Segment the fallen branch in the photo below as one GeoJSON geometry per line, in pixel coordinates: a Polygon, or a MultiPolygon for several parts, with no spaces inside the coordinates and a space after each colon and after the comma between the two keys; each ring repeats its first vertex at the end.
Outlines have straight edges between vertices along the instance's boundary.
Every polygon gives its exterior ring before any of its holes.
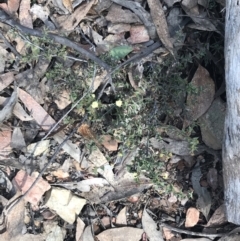
{"type": "Polygon", "coordinates": [[[170,230],[178,233],[183,233],[189,235],[203,237],[213,238],[220,237],[227,235],[229,235],[224,233],[214,234],[203,233],[195,232],[191,231],[178,228],[174,227],[173,227],[170,225],[163,223],[159,225],[162,227],[165,227],[170,230]]]}

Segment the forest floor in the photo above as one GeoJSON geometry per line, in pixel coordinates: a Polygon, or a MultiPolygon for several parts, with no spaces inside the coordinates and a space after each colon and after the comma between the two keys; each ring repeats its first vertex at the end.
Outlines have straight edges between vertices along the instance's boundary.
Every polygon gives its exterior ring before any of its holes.
{"type": "Polygon", "coordinates": [[[0,178],[1,188],[0,197],[1,209],[0,240],[9,240],[100,241],[121,240],[138,241],[223,240],[222,236],[233,230],[235,226],[227,222],[225,211],[221,154],[226,103],[224,76],[224,2],[219,0],[182,1],[178,0],[137,0],[133,1],[107,0],[75,0],[29,1],[9,0],[0,2],[0,109],[0,178]]]}

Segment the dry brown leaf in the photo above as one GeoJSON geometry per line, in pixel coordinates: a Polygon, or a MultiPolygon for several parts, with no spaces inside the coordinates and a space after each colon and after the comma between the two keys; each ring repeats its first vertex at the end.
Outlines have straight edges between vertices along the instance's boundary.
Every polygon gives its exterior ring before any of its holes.
{"type": "Polygon", "coordinates": [[[59,179],[65,179],[69,177],[69,173],[65,172],[61,169],[57,169],[57,170],[52,172],[52,174],[58,178],[59,179]]]}
{"type": "Polygon", "coordinates": [[[45,199],[45,205],[47,206],[53,210],[63,219],[69,223],[72,224],[74,223],[78,214],[79,214],[86,202],[86,200],[78,197],[78,196],[72,194],[72,192],[63,188],[52,187],[51,191],[47,192],[45,199]]]}
{"type": "MultiPolygon", "coordinates": [[[[143,23],[147,29],[150,37],[151,39],[155,39],[156,37],[156,29],[153,23],[150,15],[139,2],[134,1],[130,1],[124,0],[126,1],[118,0],[111,0],[114,2],[122,6],[131,10],[141,21],[140,23],[143,23]]],[[[122,22],[124,22],[123,20],[122,22]]]]}
{"type": "MultiPolygon", "coordinates": [[[[107,72],[108,71],[104,70],[102,71],[100,72],[102,73],[97,73],[95,78],[94,81],[93,85],[92,92],[93,93],[97,90],[100,85],[104,83],[104,78],[106,77],[107,73],[107,72]]],[[[91,82],[89,78],[89,82],[88,80],[85,81],[88,81],[89,88],[90,87],[92,83],[92,79],[91,82]]]]}
{"type": "Polygon", "coordinates": [[[0,91],[1,91],[5,88],[9,86],[14,80],[14,76],[13,72],[10,72],[2,74],[0,76],[0,91]]]}
{"type": "Polygon", "coordinates": [[[210,185],[213,190],[215,190],[218,186],[218,174],[216,169],[214,168],[210,168],[207,174],[207,181],[209,185],[210,185]]]}
{"type": "Polygon", "coordinates": [[[0,160],[3,159],[5,159],[11,151],[12,149],[10,145],[11,143],[11,129],[5,129],[0,131],[0,160]]]}
{"type": "Polygon", "coordinates": [[[6,12],[11,15],[16,14],[19,7],[20,1],[21,0],[11,0],[7,1],[7,5],[6,3],[2,3],[0,4],[0,8],[1,8],[6,12]]]}
{"type": "Polygon", "coordinates": [[[119,228],[109,229],[107,230],[102,232],[96,236],[99,240],[100,241],[113,241],[111,240],[118,241],[124,240],[133,241],[138,241],[140,240],[143,233],[143,230],[141,229],[130,227],[121,227],[123,228],[119,228]]]}
{"type": "Polygon", "coordinates": [[[143,228],[147,235],[149,239],[149,240],[154,241],[162,241],[164,240],[162,236],[162,234],[160,230],[159,231],[156,223],[147,212],[146,209],[144,209],[142,219],[142,224],[143,228]]]}
{"type": "Polygon", "coordinates": [[[196,7],[198,3],[198,0],[184,0],[181,2],[182,6],[187,7],[185,8],[190,9],[196,7]]]}
{"type": "Polygon", "coordinates": [[[95,0],[90,0],[92,1],[88,1],[85,3],[81,4],[81,6],[76,9],[70,16],[61,16],[56,19],[56,20],[61,28],[67,31],[71,31],[75,29],[75,28],[79,23],[87,14],[91,8],[95,3],[95,0]]]}
{"type": "Polygon", "coordinates": [[[115,24],[112,23],[108,24],[108,33],[117,34],[119,34],[125,32],[129,32],[131,28],[131,25],[126,23],[121,23],[115,24]]]}
{"type": "Polygon", "coordinates": [[[27,152],[32,155],[35,156],[42,155],[40,154],[45,154],[45,155],[49,152],[50,140],[44,140],[34,143],[32,143],[27,146],[27,152]]]}
{"type": "Polygon", "coordinates": [[[149,6],[151,15],[157,31],[157,33],[164,46],[168,49],[171,54],[174,55],[173,50],[173,45],[170,39],[169,32],[165,15],[164,11],[163,11],[161,2],[158,0],[149,0],[147,1],[149,6]]]}
{"type": "Polygon", "coordinates": [[[125,206],[118,214],[116,220],[116,224],[125,225],[127,225],[126,209],[126,208],[125,206]]]}
{"type": "MultiPolygon", "coordinates": [[[[19,103],[16,103],[13,109],[13,114],[17,117],[22,121],[29,121],[33,120],[33,118],[27,114],[25,110],[23,108],[19,103]]],[[[2,105],[6,102],[7,98],[0,96],[0,105],[2,105]]]]}
{"type": "Polygon", "coordinates": [[[147,30],[144,25],[139,25],[137,26],[132,26],[130,30],[130,38],[128,38],[128,41],[132,44],[134,44],[146,42],[150,40],[150,38],[147,30]]]}
{"type": "Polygon", "coordinates": [[[138,85],[138,84],[133,76],[133,72],[132,67],[128,73],[128,75],[129,81],[132,87],[136,90],[139,88],[138,85]]]}
{"type": "Polygon", "coordinates": [[[42,20],[45,24],[48,20],[48,18],[50,13],[49,13],[50,11],[46,5],[45,7],[40,5],[34,4],[33,5],[30,10],[31,16],[32,14],[33,21],[34,21],[38,18],[42,20]]]}
{"type": "Polygon", "coordinates": [[[4,106],[0,111],[0,123],[1,123],[9,119],[11,116],[13,112],[13,109],[17,101],[18,97],[18,88],[15,88],[10,98],[8,98],[4,106]]]}
{"type": "Polygon", "coordinates": [[[70,98],[70,94],[69,91],[65,90],[62,90],[59,94],[57,98],[54,102],[57,104],[58,108],[58,109],[62,110],[68,106],[71,102],[70,98]]]}
{"type": "Polygon", "coordinates": [[[112,137],[114,136],[108,135],[103,135],[103,137],[102,135],[100,139],[101,144],[109,151],[117,151],[118,147],[118,142],[112,137]]]}
{"type": "Polygon", "coordinates": [[[211,105],[214,98],[215,90],[215,86],[213,81],[209,73],[205,68],[200,65],[199,66],[195,73],[191,82],[192,87],[195,88],[198,93],[194,93],[187,95],[186,111],[187,109],[186,114],[184,122],[184,128],[188,126],[192,121],[196,120],[206,112],[211,105]]]}
{"type": "Polygon", "coordinates": [[[30,12],[30,7],[31,1],[29,0],[23,0],[25,1],[21,1],[19,11],[19,17],[20,23],[24,26],[32,29],[33,27],[32,18],[30,12]]]}
{"type": "Polygon", "coordinates": [[[78,216],[77,221],[76,229],[76,233],[75,237],[76,241],[80,241],[80,239],[83,233],[83,231],[85,227],[85,224],[78,216]]]}
{"type": "Polygon", "coordinates": [[[19,94],[19,98],[24,104],[27,108],[32,114],[32,116],[39,125],[45,130],[49,130],[51,127],[51,126],[55,124],[55,123],[54,119],[50,116],[48,114],[42,107],[42,106],[35,101],[33,97],[31,97],[28,93],[21,89],[20,88],[18,92],[19,94]]]}
{"type": "Polygon", "coordinates": [[[15,149],[20,150],[25,147],[26,147],[25,139],[24,138],[21,130],[20,127],[14,127],[14,129],[12,135],[11,147],[15,149]]]}
{"type": "MultiPolygon", "coordinates": [[[[194,21],[194,24],[188,24],[187,26],[192,28],[201,30],[206,31],[214,31],[219,32],[213,23],[211,19],[209,19],[208,15],[205,9],[200,7],[199,5],[195,5],[194,7],[190,8],[187,6],[182,5],[183,10],[184,10],[189,17],[194,21]]],[[[193,3],[196,1],[188,1],[193,3]]],[[[190,4],[191,6],[191,3],[190,4]]]]}
{"type": "MultiPolygon", "coordinates": [[[[7,213],[7,223],[5,223],[7,230],[2,234],[0,234],[0,240],[4,240],[9,241],[15,238],[20,234],[21,234],[24,227],[24,218],[25,204],[23,198],[21,201],[14,206],[13,207],[11,211],[7,213]]],[[[9,205],[16,199],[21,195],[19,191],[13,198],[9,200],[7,206],[5,206],[5,208],[9,205]]],[[[3,214],[2,213],[1,220],[3,216],[3,214]]],[[[1,225],[4,225],[4,223],[1,223],[1,225]]]]}
{"type": "MultiPolygon", "coordinates": [[[[33,204],[33,205],[37,205],[40,200],[41,200],[42,196],[45,192],[51,188],[51,187],[46,181],[41,178],[40,179],[34,186],[30,191],[24,198],[27,201],[33,204]]],[[[14,179],[18,188],[22,191],[23,194],[28,190],[35,180],[37,178],[28,175],[25,171],[21,170],[17,173],[17,174],[14,179]]]]}
{"type": "Polygon", "coordinates": [[[92,230],[92,225],[90,225],[86,227],[84,231],[82,237],[81,235],[81,239],[78,241],[93,241],[96,239],[93,237],[92,230]]]}
{"type": "Polygon", "coordinates": [[[78,129],[78,133],[84,137],[85,138],[89,140],[95,140],[95,136],[90,127],[88,124],[82,124],[78,129]]]}
{"type": "Polygon", "coordinates": [[[63,241],[65,239],[66,233],[67,232],[66,229],[57,225],[59,223],[56,221],[44,221],[43,224],[44,230],[46,234],[47,232],[47,239],[45,240],[52,241],[63,241]]]}
{"type": "Polygon", "coordinates": [[[217,208],[209,220],[207,224],[207,227],[213,227],[217,226],[218,227],[222,225],[227,222],[227,218],[225,206],[223,203],[221,206],[217,208]]]}
{"type": "Polygon", "coordinates": [[[198,223],[199,219],[200,211],[195,208],[189,208],[187,211],[186,216],[185,227],[192,227],[196,225],[198,223]]]}
{"type": "Polygon", "coordinates": [[[5,69],[6,66],[5,65],[8,58],[8,52],[5,47],[1,46],[0,47],[0,73],[3,73],[5,69]]]}
{"type": "Polygon", "coordinates": [[[73,11],[72,1],[70,0],[62,0],[63,5],[71,14],[73,11]]]}
{"type": "Polygon", "coordinates": [[[222,149],[224,134],[224,127],[226,112],[226,102],[225,102],[220,98],[222,97],[217,97],[212,103],[210,107],[198,120],[199,125],[201,129],[201,131],[202,141],[209,147],[215,150],[220,150],[222,149]]]}
{"type": "Polygon", "coordinates": [[[112,4],[110,8],[109,9],[108,13],[106,17],[107,20],[113,23],[124,23],[128,24],[133,23],[141,23],[140,19],[133,13],[130,10],[126,9],[122,9],[122,7],[116,4],[112,4]]]}
{"type": "MultiPolygon", "coordinates": [[[[16,36],[14,33],[9,31],[7,34],[7,36],[10,40],[12,42],[14,41],[16,44],[16,48],[17,52],[18,52],[22,55],[26,55],[27,49],[27,44],[25,40],[23,40],[23,38],[19,36],[16,36]]],[[[28,71],[32,71],[30,70],[25,70],[28,71]]],[[[16,76],[15,77],[16,79],[16,76]]]]}
{"type": "Polygon", "coordinates": [[[94,166],[95,167],[100,167],[107,163],[108,163],[107,160],[103,154],[99,149],[100,148],[96,148],[96,149],[92,151],[88,158],[88,159],[94,166]]]}
{"type": "Polygon", "coordinates": [[[163,227],[163,233],[166,239],[167,240],[171,240],[171,238],[173,238],[175,236],[170,229],[169,229],[165,227],[163,227]]]}

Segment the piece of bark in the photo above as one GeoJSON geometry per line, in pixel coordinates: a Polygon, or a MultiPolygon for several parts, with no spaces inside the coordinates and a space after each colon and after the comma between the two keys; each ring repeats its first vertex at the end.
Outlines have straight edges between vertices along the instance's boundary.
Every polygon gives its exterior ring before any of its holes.
{"type": "Polygon", "coordinates": [[[240,83],[239,78],[240,74],[240,70],[239,66],[240,62],[239,58],[240,54],[240,35],[239,31],[240,27],[240,6],[238,0],[230,0],[226,1],[225,46],[225,73],[226,85],[227,109],[225,123],[223,147],[223,172],[224,184],[225,202],[228,221],[240,225],[240,204],[239,200],[240,196],[240,146],[240,101],[239,97],[240,89],[240,83]]]}

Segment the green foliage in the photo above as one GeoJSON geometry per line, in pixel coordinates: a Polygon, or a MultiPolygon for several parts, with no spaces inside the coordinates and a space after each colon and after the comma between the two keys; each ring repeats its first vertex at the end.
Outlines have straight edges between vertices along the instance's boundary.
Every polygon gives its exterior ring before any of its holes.
{"type": "Polygon", "coordinates": [[[131,52],[133,51],[133,48],[130,46],[125,45],[123,46],[119,46],[112,49],[111,49],[109,53],[110,57],[111,57],[115,60],[119,60],[124,58],[125,57],[131,52]]]}
{"type": "Polygon", "coordinates": [[[54,57],[60,57],[64,59],[66,59],[67,51],[66,52],[66,47],[59,44],[57,44],[50,39],[45,37],[41,38],[40,38],[32,36],[28,37],[25,37],[26,49],[26,55],[22,57],[21,61],[23,62],[21,63],[29,63],[33,61],[36,61],[41,57],[48,59],[49,61],[54,57]]]}
{"type": "MultiPolygon", "coordinates": [[[[156,132],[156,127],[161,126],[164,120],[172,121],[180,117],[175,113],[179,109],[184,110],[185,106],[185,102],[187,94],[198,94],[198,90],[189,84],[188,73],[189,66],[193,64],[195,59],[205,59],[205,45],[198,52],[184,51],[174,58],[170,56],[163,57],[162,62],[153,62],[144,64],[144,72],[142,78],[134,76],[135,80],[139,82],[139,88],[135,90],[127,80],[127,75],[124,69],[122,69],[112,75],[113,82],[117,92],[110,98],[109,103],[105,103],[102,99],[98,100],[96,96],[89,91],[92,79],[96,77],[95,68],[93,62],[79,64],[79,68],[75,69],[65,68],[61,62],[56,60],[46,74],[46,78],[52,81],[54,86],[53,90],[51,94],[53,95],[63,88],[70,90],[72,102],[75,102],[82,98],[77,107],[74,114],[80,117],[87,114],[88,120],[98,126],[98,130],[100,134],[109,133],[121,142],[119,153],[126,149],[131,150],[135,148],[141,149],[129,169],[137,174],[136,180],[142,172],[147,176],[166,194],[175,193],[182,195],[181,190],[176,191],[176,185],[166,169],[166,164],[173,154],[163,150],[154,150],[146,144],[142,145],[142,140],[152,138],[150,137],[161,138],[156,132]]],[[[27,63],[38,60],[40,56],[45,58],[60,57],[64,60],[68,54],[64,47],[57,45],[48,39],[31,37],[28,44],[28,53],[21,61],[27,63]]],[[[101,56],[103,60],[109,61],[110,65],[114,65],[132,51],[132,47],[126,46],[120,46],[111,50],[108,55],[101,56]]],[[[193,129],[189,128],[183,131],[188,137],[191,153],[195,152],[198,141],[197,137],[192,138],[191,136],[193,129]]],[[[72,124],[75,119],[69,116],[63,122],[72,124]]],[[[93,143],[88,143],[91,150],[93,143]]],[[[97,69],[97,76],[101,70],[97,69]]]]}

